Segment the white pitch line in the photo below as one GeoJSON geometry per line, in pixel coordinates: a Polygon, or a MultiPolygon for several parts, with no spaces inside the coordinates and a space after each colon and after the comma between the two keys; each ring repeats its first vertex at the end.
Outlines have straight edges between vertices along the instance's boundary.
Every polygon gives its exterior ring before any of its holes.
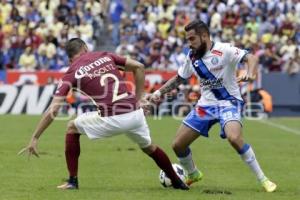
{"type": "Polygon", "coordinates": [[[257,120],[257,122],[259,122],[263,124],[266,124],[270,126],[275,127],[288,132],[298,135],[300,135],[300,131],[296,129],[290,128],[284,125],[278,123],[270,122],[272,121],[262,120],[257,120]]]}

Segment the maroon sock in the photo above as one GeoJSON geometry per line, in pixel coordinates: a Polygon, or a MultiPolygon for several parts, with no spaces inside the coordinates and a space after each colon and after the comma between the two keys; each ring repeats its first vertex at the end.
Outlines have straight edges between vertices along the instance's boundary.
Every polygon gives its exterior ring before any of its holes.
{"type": "Polygon", "coordinates": [[[80,153],[80,143],[79,138],[80,140],[80,134],[66,134],[65,143],[65,153],[66,161],[70,177],[77,177],[78,169],[78,160],[80,153]]]}
{"type": "Polygon", "coordinates": [[[171,162],[169,158],[163,150],[158,147],[157,147],[155,151],[151,154],[149,156],[153,158],[153,159],[160,168],[165,172],[167,176],[171,179],[172,183],[174,183],[178,182],[179,177],[177,175],[172,166],[171,162]]]}

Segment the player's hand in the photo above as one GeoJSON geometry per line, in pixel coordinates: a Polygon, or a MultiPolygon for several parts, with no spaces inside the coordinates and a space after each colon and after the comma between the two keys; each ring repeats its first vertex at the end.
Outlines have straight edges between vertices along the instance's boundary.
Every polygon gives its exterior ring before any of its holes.
{"type": "Polygon", "coordinates": [[[248,72],[242,72],[237,78],[237,82],[252,82],[256,79],[256,75],[252,75],[247,73],[248,72]]]}
{"type": "Polygon", "coordinates": [[[21,150],[21,151],[17,154],[20,155],[24,153],[28,153],[28,157],[29,159],[31,155],[36,155],[34,156],[39,157],[38,150],[37,152],[37,147],[38,139],[33,137],[29,145],[21,150]]]}
{"type": "Polygon", "coordinates": [[[149,115],[151,112],[152,105],[150,101],[147,100],[147,96],[146,96],[140,100],[139,103],[139,104],[143,110],[145,115],[149,115]]]}
{"type": "Polygon", "coordinates": [[[147,96],[146,95],[146,100],[147,100],[153,103],[158,103],[161,99],[161,94],[159,90],[156,90],[154,93],[150,94],[147,96]]]}

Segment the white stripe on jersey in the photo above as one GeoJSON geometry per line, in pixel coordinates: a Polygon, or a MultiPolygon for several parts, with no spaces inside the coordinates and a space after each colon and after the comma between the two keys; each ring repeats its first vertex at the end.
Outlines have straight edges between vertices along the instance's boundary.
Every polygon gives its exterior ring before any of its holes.
{"type": "Polygon", "coordinates": [[[186,79],[190,77],[194,73],[197,75],[200,81],[201,91],[201,97],[198,102],[198,105],[204,106],[209,105],[215,105],[224,106],[231,105],[230,100],[234,100],[233,99],[242,101],[240,91],[236,80],[236,76],[235,72],[237,65],[241,60],[248,52],[235,47],[228,43],[222,43],[218,42],[213,44],[213,46],[201,59],[192,61],[189,54],[186,58],[185,64],[181,66],[178,70],[178,75],[186,79]]]}

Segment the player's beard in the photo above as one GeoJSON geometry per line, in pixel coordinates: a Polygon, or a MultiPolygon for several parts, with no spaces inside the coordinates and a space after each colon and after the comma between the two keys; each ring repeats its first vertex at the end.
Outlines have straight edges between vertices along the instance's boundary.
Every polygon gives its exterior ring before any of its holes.
{"type": "Polygon", "coordinates": [[[207,46],[206,42],[204,42],[196,49],[192,49],[193,56],[194,54],[196,58],[202,58],[205,54],[207,50],[207,46]]]}

